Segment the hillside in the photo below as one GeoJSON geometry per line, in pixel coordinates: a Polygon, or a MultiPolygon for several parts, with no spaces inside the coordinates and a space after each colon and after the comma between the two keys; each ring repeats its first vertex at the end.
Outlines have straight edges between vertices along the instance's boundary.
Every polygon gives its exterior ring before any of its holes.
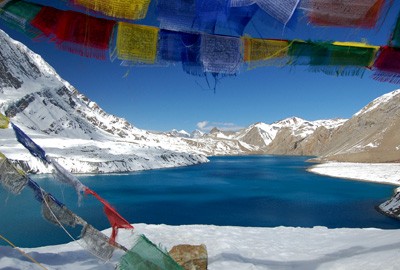
{"type": "MultiPolygon", "coordinates": [[[[97,173],[122,172],[197,164],[208,160],[204,155],[190,151],[181,140],[163,135],[152,134],[133,126],[125,120],[106,113],[97,104],[86,97],[58,75],[54,69],[50,66],[39,56],[20,43],[11,39],[8,35],[0,30],[0,112],[8,117],[46,151],[48,155],[52,156],[68,169],[77,173],[97,173]]],[[[0,150],[9,158],[31,172],[49,172],[48,168],[38,160],[30,155],[17,141],[12,128],[0,130],[0,150]]]]}
{"type": "Polygon", "coordinates": [[[318,160],[322,161],[359,162],[400,162],[400,100],[400,89],[386,94],[376,99],[363,108],[341,126],[333,130],[318,160]]]}

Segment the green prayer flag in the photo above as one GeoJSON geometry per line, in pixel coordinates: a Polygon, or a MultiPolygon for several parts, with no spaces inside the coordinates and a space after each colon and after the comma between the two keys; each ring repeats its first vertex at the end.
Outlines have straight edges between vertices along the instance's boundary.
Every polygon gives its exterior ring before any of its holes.
{"type": "Polygon", "coordinates": [[[119,270],[182,270],[184,269],[175,261],[170,257],[166,251],[163,251],[143,235],[139,235],[136,240],[132,248],[124,255],[121,258],[117,268],[119,270]]]}

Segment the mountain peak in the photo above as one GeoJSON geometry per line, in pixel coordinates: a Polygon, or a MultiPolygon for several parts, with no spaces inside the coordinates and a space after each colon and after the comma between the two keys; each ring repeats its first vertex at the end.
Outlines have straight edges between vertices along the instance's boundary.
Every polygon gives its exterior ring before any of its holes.
{"type": "Polygon", "coordinates": [[[380,106],[381,105],[390,101],[394,98],[400,95],[400,89],[393,91],[385,94],[375,99],[359,111],[353,115],[355,116],[359,116],[359,115],[368,113],[374,110],[380,106]]]}

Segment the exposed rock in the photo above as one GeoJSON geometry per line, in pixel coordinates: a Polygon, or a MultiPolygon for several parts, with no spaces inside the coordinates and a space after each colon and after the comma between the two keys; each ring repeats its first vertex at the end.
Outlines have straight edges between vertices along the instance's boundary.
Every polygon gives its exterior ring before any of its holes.
{"type": "Polygon", "coordinates": [[[180,265],[186,270],[207,270],[208,264],[208,257],[207,250],[205,245],[178,245],[173,247],[169,252],[170,256],[180,265]]]}
{"type": "Polygon", "coordinates": [[[318,160],[323,161],[360,162],[399,162],[400,158],[400,89],[382,96],[374,100],[341,126],[333,130],[327,143],[318,160]]]}

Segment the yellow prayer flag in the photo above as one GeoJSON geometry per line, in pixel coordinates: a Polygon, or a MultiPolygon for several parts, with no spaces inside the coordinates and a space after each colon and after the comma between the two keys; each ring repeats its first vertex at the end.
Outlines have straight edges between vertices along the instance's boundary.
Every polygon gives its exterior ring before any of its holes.
{"type": "Polygon", "coordinates": [[[283,58],[287,55],[289,48],[289,42],[287,41],[278,40],[258,39],[247,37],[243,37],[244,51],[244,61],[249,63],[256,62],[260,62],[274,59],[283,58]]]}
{"type": "Polygon", "coordinates": [[[0,129],[4,129],[8,128],[9,124],[9,118],[0,113],[0,129]]]}
{"type": "Polygon", "coordinates": [[[147,13],[150,0],[74,0],[74,4],[85,7],[89,9],[97,11],[109,16],[113,17],[129,19],[134,20],[141,19],[145,18],[147,13]]]}
{"type": "Polygon", "coordinates": [[[263,39],[259,39],[244,37],[244,60],[247,62],[252,61],[269,60],[267,59],[282,57],[286,56],[289,48],[289,44],[288,41],[274,40],[263,39]]]}
{"type": "Polygon", "coordinates": [[[159,29],[155,27],[131,24],[123,22],[118,22],[118,30],[116,46],[117,48],[117,56],[119,60],[138,62],[150,64],[154,63],[156,58],[157,50],[157,45],[159,29]]]}

